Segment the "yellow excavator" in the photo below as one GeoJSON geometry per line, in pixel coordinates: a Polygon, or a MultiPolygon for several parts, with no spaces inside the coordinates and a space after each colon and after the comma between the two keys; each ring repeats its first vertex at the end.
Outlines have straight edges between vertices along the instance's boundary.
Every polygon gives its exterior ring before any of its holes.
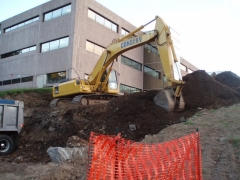
{"type": "Polygon", "coordinates": [[[155,42],[160,56],[160,58],[168,85],[165,89],[160,91],[153,99],[154,103],[170,111],[180,111],[184,109],[185,104],[181,94],[183,86],[185,83],[182,79],[180,70],[174,48],[169,28],[165,22],[160,17],[156,16],[155,19],[146,24],[141,26],[132,32],[120,39],[116,40],[107,47],[100,57],[92,72],[89,76],[87,80],[83,79],[75,79],[65,82],[53,86],[53,97],[54,99],[51,103],[52,107],[56,105],[58,101],[64,98],[73,98],[72,101],[83,105],[93,104],[94,102],[107,101],[113,97],[120,96],[117,79],[117,73],[112,67],[115,59],[123,53],[139,46],[150,43],[155,42]],[[154,30],[138,35],[134,35],[153,21],[156,21],[155,28],[154,30]]]}

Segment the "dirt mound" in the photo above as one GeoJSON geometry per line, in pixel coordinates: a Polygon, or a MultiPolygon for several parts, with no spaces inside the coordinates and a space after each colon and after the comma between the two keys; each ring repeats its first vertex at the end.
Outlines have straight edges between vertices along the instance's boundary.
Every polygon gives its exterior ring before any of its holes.
{"type": "Polygon", "coordinates": [[[113,99],[107,104],[102,104],[87,106],[72,105],[63,103],[58,107],[54,109],[50,109],[49,105],[52,98],[50,93],[43,94],[31,93],[20,94],[6,97],[6,99],[15,99],[24,101],[25,105],[24,112],[25,126],[20,143],[20,149],[12,154],[0,158],[0,161],[19,162],[47,162],[51,161],[45,150],[51,146],[56,146],[65,147],[69,137],[75,135],[88,141],[89,135],[92,131],[100,133],[113,135],[119,133],[125,138],[136,141],[141,141],[146,135],[159,133],[159,131],[173,124],[181,122],[185,119],[192,116],[198,109],[198,107],[205,108],[215,108],[230,105],[239,101],[240,94],[235,91],[215,80],[204,71],[196,71],[182,78],[186,83],[183,89],[183,95],[186,105],[185,111],[181,112],[175,112],[169,113],[163,108],[158,106],[153,103],[153,98],[159,91],[141,92],[113,99]]]}
{"type": "Polygon", "coordinates": [[[235,88],[240,87],[240,77],[238,76],[234,73],[230,71],[226,71],[221,73],[220,73],[215,76],[215,79],[221,83],[229,87],[231,87],[235,88]]]}
{"type": "MultiPolygon", "coordinates": [[[[120,133],[124,137],[135,141],[139,141],[145,137],[145,135],[158,133],[160,130],[172,124],[180,122],[180,118],[185,114],[179,113],[171,113],[167,112],[164,108],[158,106],[153,103],[153,98],[159,91],[151,91],[145,92],[137,93],[129,95],[125,95],[121,97],[113,99],[107,104],[95,105],[96,106],[79,107],[71,113],[76,121],[80,122],[79,127],[80,131],[79,136],[84,139],[88,139],[89,135],[92,131],[100,133],[115,135],[115,134],[120,133]]],[[[185,116],[190,116],[186,111],[185,116]]]]}
{"type": "Polygon", "coordinates": [[[122,97],[117,98],[109,102],[106,108],[106,112],[105,112],[98,118],[97,123],[101,126],[105,127],[104,131],[108,134],[115,134],[119,131],[122,135],[122,136],[135,141],[139,141],[144,138],[148,134],[156,134],[162,129],[169,125],[178,121],[180,117],[176,117],[173,112],[170,114],[163,108],[154,104],[153,101],[154,96],[159,92],[157,91],[151,91],[147,92],[136,93],[131,95],[126,95],[122,97]],[[130,126],[134,126],[132,130],[131,130],[130,126]]]}
{"type": "Polygon", "coordinates": [[[204,108],[217,108],[223,106],[228,106],[233,104],[239,102],[240,94],[234,91],[228,87],[215,80],[210,76],[203,70],[199,70],[187,75],[183,77],[183,80],[186,81],[186,85],[184,87],[182,93],[186,104],[185,107],[187,110],[194,109],[199,107],[204,108]]]}

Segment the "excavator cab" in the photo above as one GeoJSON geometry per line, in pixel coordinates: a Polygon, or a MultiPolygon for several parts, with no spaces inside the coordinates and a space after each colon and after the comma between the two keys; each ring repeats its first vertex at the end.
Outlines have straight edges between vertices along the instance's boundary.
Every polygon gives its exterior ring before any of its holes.
{"type": "Polygon", "coordinates": [[[106,88],[107,88],[105,91],[106,93],[115,94],[119,92],[118,87],[118,83],[117,72],[115,70],[111,69],[110,71],[111,71],[109,75],[107,84],[106,88]]]}

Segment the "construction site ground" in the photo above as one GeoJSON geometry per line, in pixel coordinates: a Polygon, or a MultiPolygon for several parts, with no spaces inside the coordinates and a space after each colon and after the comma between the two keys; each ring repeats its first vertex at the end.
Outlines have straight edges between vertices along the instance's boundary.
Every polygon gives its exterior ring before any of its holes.
{"type": "Polygon", "coordinates": [[[21,134],[19,149],[8,155],[4,156],[0,156],[0,179],[7,179],[11,180],[24,179],[85,179],[86,175],[86,165],[87,157],[79,157],[60,164],[52,163],[50,158],[46,152],[49,147],[72,147],[76,144],[86,145],[91,131],[95,132],[114,135],[118,133],[124,138],[139,142],[148,143],[159,143],[181,137],[189,134],[199,129],[202,148],[202,167],[203,179],[210,180],[223,180],[227,179],[240,180],[240,93],[238,88],[240,87],[240,78],[231,72],[224,72],[218,75],[214,78],[210,76],[204,71],[197,71],[182,78],[186,83],[183,89],[183,96],[186,104],[184,111],[171,113],[153,103],[153,98],[158,91],[153,91],[137,93],[116,98],[105,104],[100,104],[88,106],[81,106],[72,104],[67,101],[60,102],[56,108],[50,108],[49,104],[52,99],[51,94],[28,93],[24,93],[3,97],[9,99],[23,100],[25,105],[24,112],[25,126],[21,134]],[[129,125],[134,124],[137,130],[130,130],[129,125]],[[79,141],[68,143],[77,136],[79,141]]]}

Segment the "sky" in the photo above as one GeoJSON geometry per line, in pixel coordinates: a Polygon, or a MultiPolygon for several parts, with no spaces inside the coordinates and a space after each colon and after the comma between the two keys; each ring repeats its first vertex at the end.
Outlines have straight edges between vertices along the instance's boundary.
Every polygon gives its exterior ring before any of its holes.
{"type": "MultiPolygon", "coordinates": [[[[155,18],[156,15],[160,16],[171,28],[175,30],[179,36],[176,38],[181,42],[177,46],[180,50],[180,56],[193,64],[198,68],[207,71],[205,72],[230,71],[240,76],[240,69],[238,66],[238,62],[240,59],[238,52],[240,50],[239,46],[240,40],[240,0],[120,0],[95,0],[126,20],[137,27],[145,24],[155,18]]],[[[27,10],[44,3],[50,0],[0,0],[0,22],[27,10]]],[[[154,22],[143,30],[154,30],[154,22]]]]}

